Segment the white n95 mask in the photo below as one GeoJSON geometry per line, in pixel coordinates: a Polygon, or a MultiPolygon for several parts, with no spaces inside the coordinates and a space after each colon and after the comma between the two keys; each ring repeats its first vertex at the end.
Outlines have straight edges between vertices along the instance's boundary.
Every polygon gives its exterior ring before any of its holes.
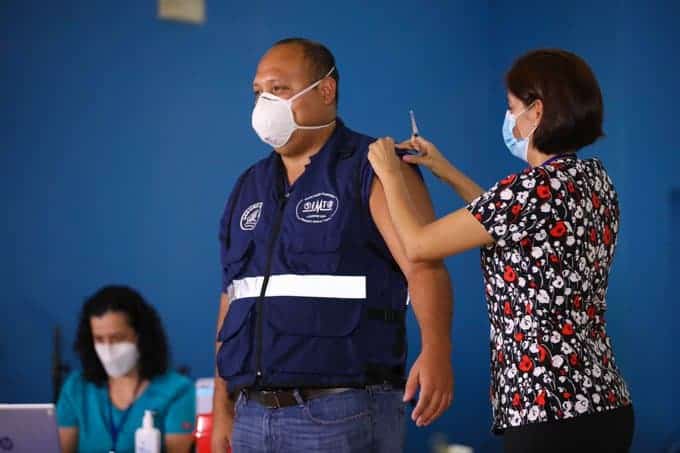
{"type": "Polygon", "coordinates": [[[334,66],[326,75],[314,83],[288,99],[284,99],[268,92],[264,92],[259,95],[252,113],[252,126],[255,131],[262,141],[275,148],[279,148],[287,144],[295,129],[303,129],[310,130],[321,129],[333,125],[335,121],[319,126],[301,126],[296,123],[293,115],[292,106],[293,101],[318,86],[324,78],[328,77],[335,69],[334,66]]]}
{"type": "Polygon", "coordinates": [[[137,363],[139,359],[139,352],[136,344],[132,342],[120,342],[116,343],[95,343],[95,351],[107,373],[110,377],[115,378],[126,375],[137,363]]]}

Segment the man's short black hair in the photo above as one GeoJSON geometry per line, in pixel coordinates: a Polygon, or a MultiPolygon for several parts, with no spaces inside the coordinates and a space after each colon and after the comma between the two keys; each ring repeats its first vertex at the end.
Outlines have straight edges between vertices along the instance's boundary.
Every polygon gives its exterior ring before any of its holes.
{"type": "Polygon", "coordinates": [[[339,98],[339,71],[335,61],[335,57],[326,46],[318,42],[304,38],[299,38],[296,37],[283,39],[275,43],[273,47],[281,45],[299,45],[303,50],[304,56],[310,63],[312,71],[310,83],[318,80],[327,75],[331,68],[335,67],[334,71],[329,76],[336,80],[336,94],[335,101],[337,106],[339,98]]]}
{"type": "Polygon", "coordinates": [[[595,75],[585,61],[573,53],[559,49],[539,49],[526,54],[515,61],[506,75],[506,88],[527,106],[536,100],[541,99],[543,103],[543,116],[533,136],[534,145],[542,152],[548,154],[557,154],[567,151],[576,151],[594,142],[603,135],[603,104],[601,91],[595,75]]]}
{"type": "Polygon", "coordinates": [[[87,299],[81,311],[74,348],[81,361],[83,377],[87,380],[99,386],[103,385],[108,381],[108,376],[95,351],[90,321],[90,317],[99,317],[108,312],[121,313],[127,317],[128,322],[138,336],[139,360],[138,364],[140,377],[144,379],[151,379],[167,372],[169,360],[169,349],[165,332],[160,319],[155,309],[145,301],[143,297],[134,289],[124,286],[105,286],[87,299]]]}

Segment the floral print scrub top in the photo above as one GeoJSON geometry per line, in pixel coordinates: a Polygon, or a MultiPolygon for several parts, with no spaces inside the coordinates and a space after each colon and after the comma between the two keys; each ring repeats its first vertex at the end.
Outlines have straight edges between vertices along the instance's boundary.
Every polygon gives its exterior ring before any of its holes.
{"type": "Polygon", "coordinates": [[[530,423],[563,419],[610,410],[630,403],[629,391],[616,365],[605,319],[608,278],[619,230],[619,207],[615,189],[600,161],[595,159],[582,160],[573,155],[565,155],[540,166],[507,177],[469,204],[468,209],[493,237],[496,243],[482,249],[481,256],[490,327],[492,385],[491,392],[495,431],[530,423]]]}

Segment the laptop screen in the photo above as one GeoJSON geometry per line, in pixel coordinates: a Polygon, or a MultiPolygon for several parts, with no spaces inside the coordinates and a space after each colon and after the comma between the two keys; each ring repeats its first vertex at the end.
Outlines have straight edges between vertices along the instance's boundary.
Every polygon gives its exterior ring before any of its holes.
{"type": "Polygon", "coordinates": [[[58,438],[55,409],[54,404],[0,404],[0,451],[6,451],[14,453],[33,452],[60,453],[60,448],[58,438]]]}

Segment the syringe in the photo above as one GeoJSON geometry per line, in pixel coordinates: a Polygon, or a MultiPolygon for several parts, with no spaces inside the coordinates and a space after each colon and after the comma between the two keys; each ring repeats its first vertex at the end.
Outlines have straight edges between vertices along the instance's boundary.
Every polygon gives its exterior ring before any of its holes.
{"type": "Polygon", "coordinates": [[[417,137],[419,136],[419,131],[416,122],[414,112],[413,110],[409,110],[409,113],[411,122],[412,132],[412,136],[417,137]]]}

